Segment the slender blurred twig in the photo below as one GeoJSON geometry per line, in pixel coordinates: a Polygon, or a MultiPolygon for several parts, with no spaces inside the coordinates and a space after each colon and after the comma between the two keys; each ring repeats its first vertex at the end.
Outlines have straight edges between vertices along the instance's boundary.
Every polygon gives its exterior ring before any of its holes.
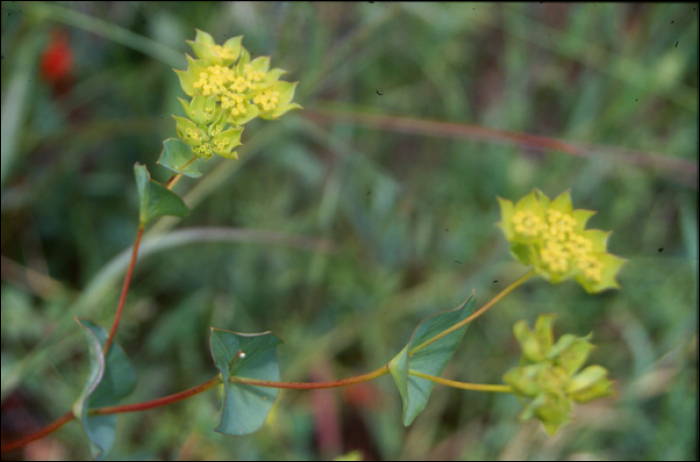
{"type": "Polygon", "coordinates": [[[317,123],[325,124],[332,123],[347,123],[385,131],[394,131],[412,134],[455,138],[487,140],[543,151],[554,151],[578,157],[588,158],[602,156],[620,162],[641,166],[661,169],[674,173],[673,179],[696,189],[698,180],[698,163],[689,160],[676,158],[665,155],[614,147],[565,141],[543,136],[497,129],[478,125],[446,122],[365,113],[357,111],[317,108],[304,110],[303,116],[317,123]]]}
{"type": "Polygon", "coordinates": [[[37,296],[45,300],[50,300],[54,298],[56,294],[67,290],[60,282],[48,276],[30,268],[22,265],[2,255],[0,258],[2,280],[14,285],[25,289],[37,296]]]}

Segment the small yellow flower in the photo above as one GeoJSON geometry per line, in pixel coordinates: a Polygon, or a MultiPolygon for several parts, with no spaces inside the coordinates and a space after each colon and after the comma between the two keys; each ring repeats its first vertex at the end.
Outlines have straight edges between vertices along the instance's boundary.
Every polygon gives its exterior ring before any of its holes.
{"type": "Polygon", "coordinates": [[[582,285],[587,292],[592,293],[599,292],[608,288],[620,288],[615,277],[626,260],[607,253],[606,242],[610,233],[597,230],[585,230],[586,221],[596,212],[585,210],[573,210],[570,195],[567,190],[552,201],[539,190],[534,190],[514,204],[510,201],[498,198],[501,207],[502,219],[499,225],[511,245],[511,253],[518,260],[527,265],[533,265],[535,272],[552,282],[557,283],[572,278],[582,285]]]}

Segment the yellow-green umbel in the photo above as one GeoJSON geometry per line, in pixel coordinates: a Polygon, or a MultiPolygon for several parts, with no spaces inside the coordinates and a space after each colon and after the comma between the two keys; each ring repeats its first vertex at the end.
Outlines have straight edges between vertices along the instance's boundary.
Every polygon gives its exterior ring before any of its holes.
{"type": "Polygon", "coordinates": [[[237,158],[237,154],[231,151],[233,147],[240,145],[240,137],[243,125],[258,116],[264,119],[276,119],[287,112],[302,107],[292,101],[297,84],[278,80],[286,71],[277,68],[270,69],[270,57],[259,57],[251,61],[249,52],[241,45],[242,36],[230,39],[222,45],[217,45],[210,34],[198,29],[195,41],[187,41],[193,48],[196,59],[187,55],[188,69],[175,71],[179,77],[182,89],[190,97],[190,101],[180,100],[187,118],[176,117],[178,136],[191,147],[194,155],[200,158],[208,159],[214,154],[229,158],[237,158]],[[229,125],[235,128],[226,129],[229,125]]]}
{"type": "Polygon", "coordinates": [[[592,229],[588,230],[584,229],[587,221],[596,212],[582,209],[573,209],[569,190],[565,191],[552,201],[542,192],[536,189],[519,200],[515,205],[509,200],[498,198],[501,209],[502,218],[498,225],[502,230],[510,244],[511,254],[525,265],[532,265],[536,273],[553,283],[557,283],[572,278],[582,285],[587,292],[594,293],[610,288],[620,288],[615,278],[625,260],[607,252],[606,245],[610,232],[592,229]]]}
{"type": "Polygon", "coordinates": [[[607,370],[601,366],[593,365],[580,370],[594,346],[587,341],[591,336],[579,337],[565,333],[555,344],[552,329],[553,315],[539,315],[534,330],[530,330],[524,320],[519,322],[514,327],[514,334],[522,348],[521,365],[508,371],[504,376],[504,381],[512,387],[514,393],[521,401],[525,407],[520,417],[523,421],[534,417],[541,421],[549,435],[556,433],[560,426],[569,421],[574,402],[581,403],[612,394],[612,382],[607,379],[607,370]]]}
{"type": "Polygon", "coordinates": [[[190,145],[195,156],[206,159],[210,159],[214,153],[226,158],[237,159],[237,153],[231,151],[235,147],[241,145],[240,139],[243,128],[231,128],[224,130],[224,123],[205,126],[196,124],[188,119],[180,117],[173,116],[176,120],[176,127],[178,135],[184,142],[190,145]]]}

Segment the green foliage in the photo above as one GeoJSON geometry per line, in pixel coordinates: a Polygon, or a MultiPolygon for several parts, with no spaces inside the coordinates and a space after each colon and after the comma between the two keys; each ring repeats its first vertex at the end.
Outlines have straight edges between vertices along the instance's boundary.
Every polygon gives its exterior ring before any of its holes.
{"type": "Polygon", "coordinates": [[[139,221],[141,226],[145,226],[150,221],[156,218],[164,216],[170,216],[183,217],[188,215],[189,211],[182,199],[159,183],[150,179],[150,175],[146,167],[137,163],[134,168],[139,196],[139,221]]]}
{"type": "Polygon", "coordinates": [[[90,441],[91,452],[94,457],[100,460],[109,452],[115,441],[117,415],[102,415],[92,416],[88,415],[89,410],[101,407],[117,405],[125,397],[132,393],[136,386],[136,373],[128,358],[119,345],[112,344],[105,359],[103,348],[108,336],[106,330],[89,320],[74,318],[83,329],[88,344],[89,358],[89,365],[88,376],[83,391],[73,407],[73,412],[79,420],[90,441]]]}
{"type": "Polygon", "coordinates": [[[473,313],[476,299],[472,296],[455,310],[436,314],[422,321],[415,330],[408,344],[389,364],[391,374],[398,388],[403,404],[403,410],[402,417],[404,425],[409,426],[425,407],[435,383],[426,379],[410,375],[411,370],[434,376],[440,376],[452,357],[466,331],[468,326],[464,326],[416,351],[411,351],[467,317],[473,313]]]}
{"type": "Polygon", "coordinates": [[[521,346],[522,355],[519,367],[509,370],[504,377],[504,381],[512,386],[515,395],[525,403],[525,408],[521,415],[521,420],[536,418],[542,422],[547,433],[554,435],[562,425],[571,420],[571,412],[574,401],[581,403],[597,398],[613,394],[612,382],[606,378],[608,371],[599,365],[591,365],[580,371],[594,346],[588,342],[588,337],[578,337],[571,334],[562,335],[555,344],[552,329],[553,315],[539,315],[534,330],[530,330],[523,320],[514,325],[514,334],[521,346]]]}
{"type": "Polygon", "coordinates": [[[191,148],[185,142],[178,138],[169,138],[163,142],[164,149],[157,163],[169,169],[175,173],[179,173],[192,178],[198,178],[202,175],[197,164],[198,160],[192,161],[193,154],[191,148]]]}
{"type": "Polygon", "coordinates": [[[279,367],[277,361],[277,346],[284,342],[272,332],[257,334],[241,334],[212,328],[210,340],[211,353],[224,381],[224,395],[221,414],[221,422],[216,431],[230,435],[243,435],[255,432],[263,425],[279,392],[277,388],[255,386],[228,380],[231,378],[243,378],[267,381],[279,381],[279,367]]]}

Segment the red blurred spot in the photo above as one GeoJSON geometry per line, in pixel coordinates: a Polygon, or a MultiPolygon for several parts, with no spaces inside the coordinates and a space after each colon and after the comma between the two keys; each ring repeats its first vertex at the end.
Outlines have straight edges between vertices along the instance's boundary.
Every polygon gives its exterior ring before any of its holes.
{"type": "Polygon", "coordinates": [[[361,383],[352,386],[343,388],[343,393],[345,401],[351,406],[358,408],[366,408],[376,410],[382,408],[381,394],[380,390],[373,384],[367,383],[361,383]]]}
{"type": "Polygon", "coordinates": [[[51,33],[49,42],[41,57],[41,64],[40,66],[42,77],[53,86],[54,91],[65,90],[70,79],[70,76],[73,65],[73,53],[70,47],[67,34],[64,30],[58,29],[54,29],[51,33]]]}

